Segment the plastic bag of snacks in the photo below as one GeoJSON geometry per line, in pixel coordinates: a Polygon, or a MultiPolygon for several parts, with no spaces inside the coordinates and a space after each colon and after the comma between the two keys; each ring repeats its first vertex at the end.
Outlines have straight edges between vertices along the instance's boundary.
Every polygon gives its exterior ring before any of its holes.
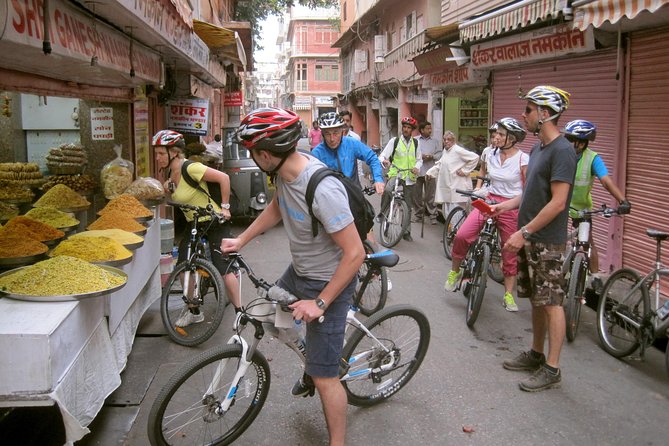
{"type": "Polygon", "coordinates": [[[162,184],[157,179],[150,177],[140,177],[131,184],[125,191],[126,194],[132,195],[139,200],[156,200],[161,199],[165,196],[162,184]]]}
{"type": "Polygon", "coordinates": [[[117,157],[105,165],[101,171],[101,182],[104,194],[107,199],[112,199],[123,193],[129,187],[133,180],[134,167],[133,163],[121,157],[122,145],[115,145],[114,147],[117,157]]]}

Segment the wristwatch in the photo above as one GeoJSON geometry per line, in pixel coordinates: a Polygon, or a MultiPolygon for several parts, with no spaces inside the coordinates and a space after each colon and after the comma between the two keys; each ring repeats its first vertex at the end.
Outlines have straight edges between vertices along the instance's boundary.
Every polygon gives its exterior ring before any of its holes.
{"type": "Polygon", "coordinates": [[[520,230],[523,238],[526,240],[527,240],[530,238],[531,234],[526,228],[524,225],[520,230]]]}
{"type": "Polygon", "coordinates": [[[324,310],[325,310],[327,305],[326,304],[324,300],[320,298],[317,298],[316,297],[315,302],[319,309],[324,310]]]}
{"type": "Polygon", "coordinates": [[[231,206],[230,205],[229,203],[222,203],[221,206],[222,209],[229,210],[231,206]]]}

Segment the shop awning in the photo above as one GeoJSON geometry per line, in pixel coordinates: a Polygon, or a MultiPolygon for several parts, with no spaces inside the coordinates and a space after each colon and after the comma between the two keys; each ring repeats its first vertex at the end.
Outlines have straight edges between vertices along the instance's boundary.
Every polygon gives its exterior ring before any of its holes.
{"type": "Polygon", "coordinates": [[[246,54],[243,43],[236,32],[231,30],[198,20],[193,20],[193,30],[212,51],[213,53],[230,59],[243,67],[244,71],[246,70],[247,60],[246,54]]]}
{"type": "Polygon", "coordinates": [[[644,11],[654,12],[664,5],[669,4],[669,0],[605,0],[587,1],[574,1],[574,27],[581,30],[585,30],[590,25],[596,28],[608,21],[613,24],[625,17],[632,19],[640,13],[644,11]]]}
{"type": "Polygon", "coordinates": [[[428,40],[434,41],[438,41],[453,38],[453,40],[457,40],[459,32],[458,23],[453,23],[451,24],[438,26],[427,28],[425,31],[425,35],[428,40]]]}
{"type": "Polygon", "coordinates": [[[548,18],[549,17],[556,18],[557,16],[567,4],[567,0],[523,0],[465,22],[459,26],[461,40],[466,41],[478,40],[528,25],[548,18]]]}

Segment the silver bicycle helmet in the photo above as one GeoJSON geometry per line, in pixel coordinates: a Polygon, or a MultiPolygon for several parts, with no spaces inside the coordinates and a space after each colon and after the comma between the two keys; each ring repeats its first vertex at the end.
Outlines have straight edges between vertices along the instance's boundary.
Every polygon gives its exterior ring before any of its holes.
{"type": "Polygon", "coordinates": [[[517,143],[522,143],[526,136],[526,131],[519,123],[516,119],[509,117],[503,117],[495,123],[500,127],[502,127],[507,130],[507,133],[513,135],[517,143]]]}
{"type": "Polygon", "coordinates": [[[346,124],[345,123],[342,118],[338,113],[334,112],[329,112],[321,115],[318,120],[318,124],[321,129],[337,128],[342,127],[346,124]]]}

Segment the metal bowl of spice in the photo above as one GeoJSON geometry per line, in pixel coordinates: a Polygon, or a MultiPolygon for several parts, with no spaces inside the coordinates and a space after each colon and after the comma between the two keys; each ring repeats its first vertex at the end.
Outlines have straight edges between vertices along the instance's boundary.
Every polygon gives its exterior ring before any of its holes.
{"type": "Polygon", "coordinates": [[[104,265],[94,265],[79,259],[67,256],[58,256],[32,265],[14,269],[0,274],[0,295],[18,300],[44,302],[70,301],[100,296],[118,291],[127,283],[128,276],[121,269],[104,265]]]}
{"type": "Polygon", "coordinates": [[[30,265],[45,258],[47,253],[42,253],[38,254],[25,256],[11,257],[0,257],[0,269],[15,268],[23,266],[30,265]]]}

